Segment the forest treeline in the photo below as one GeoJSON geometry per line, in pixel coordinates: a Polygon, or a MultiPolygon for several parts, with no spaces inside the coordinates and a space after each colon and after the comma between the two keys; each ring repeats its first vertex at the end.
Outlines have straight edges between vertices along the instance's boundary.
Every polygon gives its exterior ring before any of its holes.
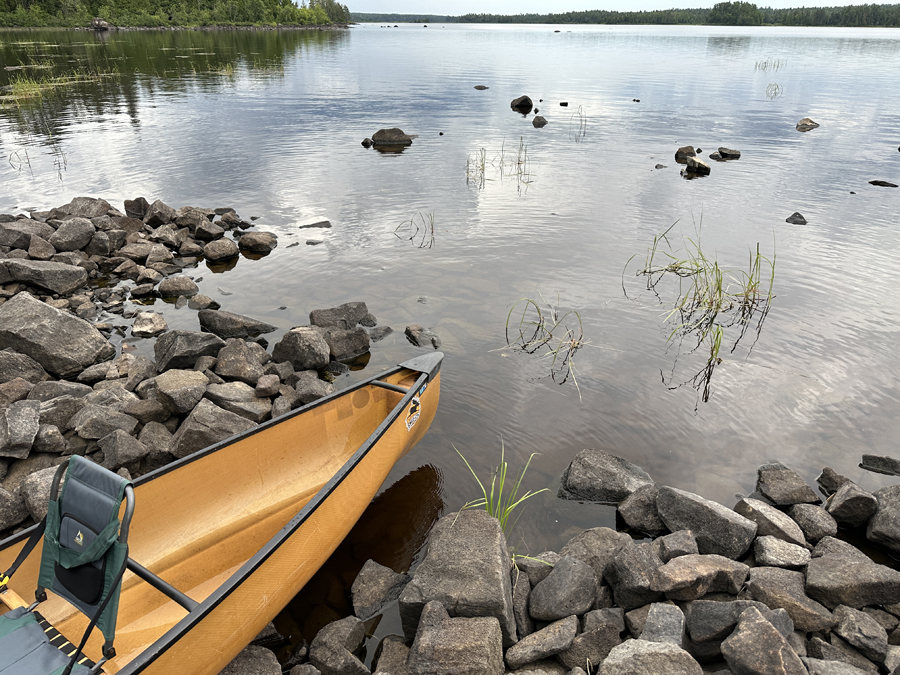
{"type": "Polygon", "coordinates": [[[646,24],[669,25],[675,24],[825,26],[864,27],[900,27],[900,4],[882,5],[869,4],[834,7],[812,7],[777,9],[769,7],[761,7],[749,2],[719,2],[711,8],[621,12],[601,10],[594,10],[549,14],[520,14],[514,15],[468,14],[457,18],[458,22],[479,23],[534,23],[557,24],[646,24]]]}
{"type": "Polygon", "coordinates": [[[453,23],[458,22],[459,18],[454,16],[427,14],[409,14],[387,13],[365,13],[351,12],[351,18],[353,22],[390,23],[421,23],[425,24],[430,23],[453,23]]]}
{"type": "Polygon", "coordinates": [[[251,25],[314,25],[345,24],[351,21],[349,8],[336,0],[304,0],[300,6],[289,0],[0,0],[0,27],[86,27],[95,16],[117,26],[165,27],[170,26],[251,25]]]}

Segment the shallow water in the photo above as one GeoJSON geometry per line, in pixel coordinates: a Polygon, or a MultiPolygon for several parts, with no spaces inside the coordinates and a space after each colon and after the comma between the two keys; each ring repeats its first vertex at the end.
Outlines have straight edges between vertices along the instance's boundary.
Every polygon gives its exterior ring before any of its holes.
{"type": "MultiPolygon", "coordinates": [[[[627,458],[663,482],[727,503],[753,490],[757,465],[774,458],[795,467],[810,483],[826,464],[871,490],[896,481],[857,469],[861,453],[893,454],[899,413],[897,340],[900,304],[896,290],[900,190],[870,186],[870,179],[900,183],[900,97],[895,74],[900,58],[900,33],[889,30],[579,26],[556,33],[548,26],[429,25],[384,29],[372,24],[329,32],[135,32],[108,35],[51,31],[0,33],[2,65],[96,66],[120,75],[60,90],[39,103],[0,110],[0,213],[52,207],[84,193],[115,202],[141,195],[174,205],[230,206],[280,236],[278,249],[260,261],[243,258],[225,274],[193,269],[202,291],[232,310],[266,320],[284,330],[307,321],[309,310],[361,299],[394,334],[373,345],[368,367],[339,381],[358,379],[419,353],[403,336],[404,325],[417,322],[438,332],[446,354],[440,410],[428,436],[393,472],[392,502],[430,515],[406,527],[413,563],[432,519],[479,495],[454,445],[483,476],[499,459],[501,441],[514,469],[537,451],[523,486],[549,489],[523,508],[511,540],[532,553],[561,546],[578,528],[615,524],[613,508],[557,501],[557,479],[577,450],[596,446],[627,458]],[[730,328],[706,403],[690,385],[669,389],[701,369],[707,356],[667,342],[666,307],[632,274],[656,235],[678,221],[668,238],[677,250],[700,232],[703,251],[728,267],[745,269],[751,248],[776,257],[774,299],[757,340],[750,333],[732,353],[730,328]],[[574,356],[578,387],[551,381],[549,359],[504,349],[507,312],[520,297],[557,301],[564,311],[578,311],[587,344],[574,356]],[[741,160],[712,164],[710,177],[682,179],[673,152],[687,143],[702,148],[702,158],[721,145],[742,150],[741,160]],[[379,129],[395,125],[419,137],[401,154],[382,154],[358,144],[379,129]],[[394,230],[417,214],[434,218],[434,244],[423,249],[394,230]],[[527,93],[550,123],[542,130],[509,108],[509,101],[527,93]],[[324,217],[334,224],[331,230],[299,230],[296,225],[324,217]],[[466,161],[485,148],[484,180],[466,161]],[[806,115],[822,125],[806,134],[793,128],[806,115]],[[807,217],[807,226],[783,222],[795,210],[807,217]],[[528,166],[515,168],[521,142],[527,151],[528,166]]],[[[196,312],[158,303],[171,327],[197,329],[196,312]]],[[[395,559],[359,544],[356,558],[395,559]]],[[[668,302],[676,288],[664,281],[657,289],[668,302]]],[[[368,515],[395,513],[376,503],[368,515]]]]}

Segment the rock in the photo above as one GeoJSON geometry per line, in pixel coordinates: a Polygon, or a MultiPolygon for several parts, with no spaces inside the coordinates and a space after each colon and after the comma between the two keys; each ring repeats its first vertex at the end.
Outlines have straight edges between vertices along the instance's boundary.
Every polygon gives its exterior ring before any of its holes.
{"type": "Polygon", "coordinates": [[[822,492],[829,496],[837,491],[843,483],[849,481],[849,478],[837,473],[829,467],[825,467],[816,480],[822,492]]]}
{"type": "Polygon", "coordinates": [[[779,568],[759,567],[750,570],[747,586],[753,598],[764,603],[772,609],[782,608],[786,610],[797,629],[808,632],[819,631],[827,632],[837,623],[830,612],[818,602],[807,596],[804,586],[803,573],[779,568]]]}
{"type": "Polygon", "coordinates": [[[532,589],[529,599],[529,614],[535,619],[543,621],[555,621],[573,615],[581,615],[590,610],[595,600],[597,587],[593,569],[586,563],[574,557],[565,556],[556,563],[549,575],[532,589]]]}
{"type": "Polygon", "coordinates": [[[173,437],[170,452],[179,459],[211,445],[222,441],[236,434],[249,430],[255,426],[253,422],[241,416],[223,409],[206,399],[202,399],[187,417],[173,437]]]}
{"type": "Polygon", "coordinates": [[[250,644],[246,647],[221,671],[219,675],[281,675],[281,667],[274,653],[270,650],[264,647],[250,644]]]}
{"type": "Polygon", "coordinates": [[[784,675],[807,675],[805,667],[787,641],[763,615],[754,606],[744,610],[739,619],[736,630],[722,642],[721,651],[726,661],[735,675],[756,675],[760,673],[784,675]]]}
{"type": "Polygon", "coordinates": [[[104,362],[89,367],[80,373],[77,378],[78,382],[87,384],[92,386],[101,381],[108,379],[111,369],[115,367],[110,362],[104,362]]]}
{"type": "Polygon", "coordinates": [[[814,491],[793,470],[778,462],[759,466],[756,490],[777,506],[788,506],[801,503],[811,503],[815,504],[820,502],[814,491]]]}
{"type": "Polygon", "coordinates": [[[206,397],[221,408],[242,416],[254,422],[259,423],[269,418],[272,409],[272,405],[268,398],[260,398],[256,396],[254,388],[243,382],[228,382],[224,384],[210,384],[206,389],[206,397]]]}
{"type": "Polygon", "coordinates": [[[84,268],[59,262],[41,260],[7,259],[0,262],[0,274],[4,265],[11,280],[29,284],[51,292],[63,295],[68,295],[86,283],[88,278],[88,273],[84,268]]]}
{"type": "Polygon", "coordinates": [[[409,649],[402,637],[395,635],[387,635],[380,643],[376,651],[380,652],[373,664],[377,664],[377,668],[374,672],[383,675],[408,675],[407,665],[409,649]]]}
{"type": "Polygon", "coordinates": [[[860,468],[877,473],[889,475],[900,475],[900,460],[889,456],[880,456],[869,454],[863,454],[861,463],[859,464],[860,468]]]}
{"type": "Polygon", "coordinates": [[[87,405],[83,397],[77,397],[69,395],[65,395],[40,403],[40,423],[57,426],[60,430],[64,430],[68,429],[70,420],[87,405]]]}
{"type": "Polygon", "coordinates": [[[190,370],[170,369],[156,377],[157,395],[158,400],[174,415],[180,415],[190,412],[199,402],[206,392],[209,378],[201,372],[190,370]]]}
{"type": "Polygon", "coordinates": [[[39,363],[27,356],[5,348],[0,354],[0,383],[6,383],[20,378],[34,384],[47,380],[49,376],[39,363]]]}
{"type": "Polygon", "coordinates": [[[333,308],[312,310],[309,315],[310,325],[322,327],[332,327],[349,330],[354,328],[370,314],[365,302],[349,302],[333,308]]]}
{"type": "Polygon", "coordinates": [[[828,498],[824,509],[839,523],[844,523],[853,527],[863,526],[876,511],[878,503],[872,494],[863,490],[850,480],[841,485],[835,493],[828,498]]]}
{"type": "Polygon", "coordinates": [[[371,138],[373,145],[378,146],[385,146],[389,147],[402,146],[408,146],[412,144],[412,138],[400,129],[396,128],[382,129],[374,133],[371,138]]]}
{"type": "Polygon", "coordinates": [[[202,219],[193,232],[194,237],[200,241],[209,242],[217,240],[223,237],[226,230],[206,219],[202,219]]]}
{"type": "Polygon", "coordinates": [[[528,114],[533,107],[533,102],[531,98],[526,95],[523,95],[512,100],[510,104],[511,108],[523,114],[528,114]]]}
{"type": "Polygon", "coordinates": [[[217,356],[221,348],[225,346],[225,341],[214,335],[197,331],[173,330],[158,337],[154,346],[154,350],[158,371],[163,372],[169,368],[188,369],[192,368],[198,359],[203,356],[217,356]]]}
{"type": "Polygon", "coordinates": [[[274,233],[261,231],[255,232],[246,232],[239,240],[238,245],[240,250],[258,254],[266,254],[277,248],[277,237],[274,233]]]}
{"type": "Polygon", "coordinates": [[[456,675],[501,675],[505,672],[503,656],[503,640],[499,623],[496,617],[451,618],[440,602],[430,601],[423,608],[418,630],[409,654],[408,667],[409,675],[442,675],[452,673],[456,675]]]}
{"type": "Polygon", "coordinates": [[[0,486],[0,533],[12,528],[19,524],[29,516],[29,512],[24,500],[19,494],[12,493],[0,486]]]}
{"type": "Polygon", "coordinates": [[[66,440],[57,426],[46,424],[41,424],[33,444],[32,448],[35,452],[42,453],[50,453],[63,454],[66,450],[66,440]]]}
{"type": "Polygon", "coordinates": [[[191,297],[199,293],[199,288],[191,279],[185,276],[176,276],[163,279],[156,288],[162,297],[191,297]]]}
{"type": "Polygon", "coordinates": [[[785,222],[793,224],[803,225],[807,224],[807,221],[803,215],[798,212],[794,212],[794,213],[785,219],[785,222]]]}
{"type": "Polygon", "coordinates": [[[887,181],[881,180],[872,180],[868,183],[875,186],[884,187],[897,188],[898,185],[887,181]]]}
{"type": "Polygon", "coordinates": [[[878,672],[878,666],[864,657],[834,633],[829,636],[831,645],[818,637],[813,637],[808,644],[808,655],[814,658],[832,662],[841,663],[860,670],[865,673],[873,674],[878,672]]]}
{"type": "Polygon", "coordinates": [[[160,200],[155,200],[146,210],[143,220],[144,223],[155,228],[161,225],[164,225],[174,220],[177,215],[176,211],[160,200]]]}
{"type": "Polygon", "coordinates": [[[239,250],[237,245],[233,240],[226,238],[220,238],[205,245],[203,249],[203,255],[209,261],[214,263],[219,262],[233,258],[239,254],[239,250]]]}
{"type": "Polygon", "coordinates": [[[828,542],[830,538],[824,538],[819,544],[806,570],[806,592],[813,598],[827,607],[833,608],[842,604],[854,608],[859,608],[872,605],[883,605],[900,602],[900,572],[874,562],[858,551],[856,555],[836,552],[816,557],[817,552],[824,542],[828,542]]]}
{"type": "Polygon", "coordinates": [[[677,605],[664,603],[652,603],[639,639],[654,642],[669,642],[679,647],[683,646],[684,640],[685,618],[684,613],[677,605]]]}
{"type": "MultiPolygon", "coordinates": [[[[552,551],[546,551],[535,556],[530,556],[526,558],[517,558],[515,566],[527,576],[531,587],[535,586],[546,578],[551,572],[562,556],[552,551]]],[[[588,562],[584,557],[578,556],[574,556],[580,558],[583,562],[588,562]]]]}
{"type": "Polygon", "coordinates": [[[887,655],[888,645],[888,636],[884,628],[874,619],[864,612],[841,605],[834,610],[834,617],[839,621],[833,632],[836,633],[865,657],[877,663],[883,663],[887,655]]]}
{"type": "Polygon", "coordinates": [[[677,150],[674,157],[676,162],[683,164],[685,164],[688,157],[696,157],[696,152],[693,146],[683,146],[677,150]]]}
{"type": "Polygon", "coordinates": [[[149,267],[158,264],[165,264],[172,263],[174,259],[173,255],[166,246],[159,244],[155,244],[150,250],[145,261],[145,265],[149,267]]]}
{"type": "Polygon", "coordinates": [[[532,662],[555,655],[571,647],[578,632],[579,625],[577,616],[572,615],[553,623],[542,629],[528,636],[509,649],[506,654],[506,660],[508,667],[514,670],[532,662]]]}
{"type": "Polygon", "coordinates": [[[698,175],[709,175],[711,171],[709,164],[699,158],[688,156],[685,161],[687,172],[698,175]]]}
{"type": "Polygon", "coordinates": [[[738,159],[741,157],[741,153],[739,150],[731,149],[724,147],[719,147],[718,152],[721,157],[727,159],[738,159]]]}
{"type": "Polygon", "coordinates": [[[437,350],[441,345],[441,341],[440,337],[431,331],[417,324],[409,324],[405,330],[405,334],[409,342],[415,346],[420,347],[432,347],[437,350]]]}
{"type": "Polygon", "coordinates": [[[114,347],[90,324],[41,302],[27,293],[20,293],[0,306],[0,349],[10,348],[31,358],[52,374],[61,378],[72,377],[88,366],[112,358],[116,352],[114,347]]]}
{"type": "Polygon", "coordinates": [[[58,468],[53,466],[30,474],[21,483],[20,491],[29,513],[36,523],[41,521],[47,514],[50,495],[53,479],[58,468]]]}
{"type": "MultiPolygon", "coordinates": [[[[95,231],[89,243],[83,249],[86,254],[90,256],[109,256],[111,252],[115,250],[115,243],[111,241],[110,235],[106,232],[100,231],[95,231]]],[[[124,237],[122,241],[116,243],[124,244],[124,237]]]]}
{"type": "Polygon", "coordinates": [[[332,622],[320,630],[310,645],[309,655],[311,663],[324,675],[368,675],[369,671],[364,665],[354,654],[362,645],[365,638],[365,630],[362,621],[355,617],[348,617],[332,622]]]}
{"type": "Polygon", "coordinates": [[[330,356],[330,348],[319,330],[309,326],[300,326],[292,329],[284,334],[283,338],[273,347],[273,359],[278,362],[289,362],[295,370],[302,371],[302,370],[323,368],[328,364],[330,356]]]}
{"type": "Polygon", "coordinates": [[[640,486],[618,504],[618,511],[627,525],[634,530],[656,536],[663,534],[668,531],[665,525],[659,517],[656,505],[656,501],[658,493],[658,487],[654,484],[640,486]]]}
{"type": "Polygon", "coordinates": [[[514,567],[511,571],[511,579],[514,615],[517,628],[517,634],[519,641],[535,631],[535,626],[530,614],[530,592],[531,588],[527,574],[514,567]]]}
{"type": "Polygon", "coordinates": [[[799,568],[804,566],[809,562],[811,555],[807,549],[788,542],[773,536],[760,536],[754,543],[754,556],[758,565],[791,568],[799,568]]]}
{"type": "Polygon", "coordinates": [[[474,89],[481,91],[489,89],[489,87],[484,85],[476,85],[475,84],[474,89]]]}
{"type": "Polygon", "coordinates": [[[652,546],[656,554],[664,564],[669,562],[674,558],[687,555],[695,555],[699,553],[697,543],[693,533],[689,530],[682,530],[660,537],[659,537],[652,542],[652,546]]]}
{"type": "Polygon", "coordinates": [[[808,669],[810,675],[866,675],[869,671],[863,670],[842,662],[812,658],[801,657],[801,660],[808,669]]]}
{"type": "Polygon", "coordinates": [[[558,497],[568,499],[617,504],[641,487],[653,485],[653,480],[646,472],[628,461],[599,449],[586,449],[579,452],[572,461],[562,476],[558,497]]]}
{"type": "Polygon", "coordinates": [[[262,366],[257,360],[248,344],[241,339],[229,338],[223,348],[219,351],[214,372],[222,378],[237,380],[255,386],[260,377],[264,374],[262,366]]]}
{"type": "Polygon", "coordinates": [[[365,564],[351,586],[351,594],[355,615],[362,620],[366,620],[378,613],[385,605],[399,598],[400,593],[409,579],[408,575],[398,573],[369,559],[365,564]]]}
{"type": "Polygon", "coordinates": [[[6,408],[12,403],[26,399],[34,385],[23,378],[19,377],[0,385],[0,411],[6,408]]]}
{"type": "Polygon", "coordinates": [[[114,472],[123,467],[136,471],[139,467],[141,459],[149,454],[149,449],[137,439],[120,429],[100,439],[98,443],[104,454],[104,467],[114,472]]]}
{"type": "MultiPolygon", "coordinates": [[[[624,546],[632,543],[631,537],[624,533],[617,532],[609,528],[600,527],[587,530],[573,537],[560,551],[561,556],[573,556],[589,564],[594,570],[599,588],[603,580],[605,570],[624,546]]],[[[529,566],[528,573],[533,585],[536,583],[532,574],[532,570],[529,566]]],[[[542,553],[539,558],[555,563],[542,553]]],[[[539,566],[535,571],[539,573],[543,571],[539,566]]]]}
{"type": "Polygon", "coordinates": [[[266,374],[259,377],[255,387],[254,392],[257,397],[269,397],[277,395],[279,392],[281,384],[279,377],[275,374],[266,374]]]}
{"type": "Polygon", "coordinates": [[[680,675],[704,675],[700,665],[683,649],[666,642],[651,642],[639,639],[627,641],[613,648],[597,671],[597,675],[649,675],[653,674],[680,675]]]}
{"type": "Polygon", "coordinates": [[[163,316],[155,312],[146,311],[137,313],[132,328],[132,335],[136,337],[141,337],[145,338],[154,337],[168,331],[168,326],[163,316]]]}
{"type": "Polygon", "coordinates": [[[298,403],[304,405],[318,399],[330,395],[338,389],[332,384],[320,379],[315,371],[308,370],[297,373],[297,381],[295,387],[296,398],[298,403]]]}
{"type": "Polygon", "coordinates": [[[548,122],[543,116],[537,115],[533,118],[532,123],[535,128],[543,128],[548,122]]]}
{"type": "Polygon", "coordinates": [[[679,601],[688,601],[697,599],[711,592],[723,592],[737,595],[746,579],[750,568],[745,564],[717,555],[698,555],[690,554],[677,557],[659,568],[654,574],[650,588],[666,595],[669,599],[679,601]]]}
{"type": "Polygon", "coordinates": [[[772,611],[762,602],[747,600],[721,601],[704,600],[696,600],[690,606],[688,628],[691,639],[694,643],[703,643],[726,639],[731,634],[743,611],[749,607],[755,607],[765,616],[772,611]]]}
{"type": "Polygon", "coordinates": [[[877,507],[874,514],[869,521],[866,534],[868,539],[881,544],[895,551],[900,551],[900,486],[889,486],[876,491],[873,496],[876,500],[877,507]]]}
{"type": "Polygon", "coordinates": [[[34,220],[26,219],[20,219],[0,224],[0,246],[9,247],[13,249],[26,250],[30,248],[32,237],[37,236],[47,241],[55,232],[52,227],[34,220]]]}
{"type": "Polygon", "coordinates": [[[57,253],[56,249],[46,240],[35,234],[31,236],[28,250],[28,254],[31,259],[36,260],[48,261],[57,253]]]}
{"type": "Polygon", "coordinates": [[[604,571],[604,576],[611,586],[615,603],[624,610],[628,611],[662,599],[662,593],[652,588],[658,570],[662,565],[649,544],[636,544],[629,542],[620,549],[604,571]]]}
{"type": "Polygon", "coordinates": [[[189,232],[194,232],[201,223],[206,220],[211,220],[215,218],[216,212],[211,209],[206,209],[189,206],[185,206],[178,209],[175,216],[175,226],[183,228],[188,228],[189,232]]]}
{"type": "Polygon", "coordinates": [[[657,501],[657,509],[662,520],[672,532],[688,528],[694,534],[700,552],[721,555],[734,559],[740,557],[749,547],[756,533],[757,525],[752,521],[719,504],[702,498],[697,495],[670,487],[664,487],[659,490],[657,501]]]}
{"type": "Polygon", "coordinates": [[[5,410],[0,410],[0,457],[5,457],[22,459],[28,456],[40,427],[40,403],[32,400],[20,400],[10,404],[5,410]]]}
{"type": "MultiPolygon", "coordinates": [[[[82,397],[93,392],[91,387],[80,383],[65,381],[45,381],[43,382],[37,382],[29,394],[28,398],[32,400],[37,400],[42,403],[61,396],[71,396],[77,398],[82,397]]],[[[2,360],[2,355],[9,352],[0,352],[0,360],[2,360]]]]}
{"type": "Polygon", "coordinates": [[[96,231],[95,227],[87,218],[75,217],[63,222],[55,232],[48,238],[48,242],[59,252],[64,252],[80,250],[89,244],[96,231]]]}
{"type": "Polygon", "coordinates": [[[827,511],[819,506],[810,504],[798,504],[790,507],[786,513],[798,524],[807,540],[814,543],[827,536],[833,537],[837,532],[838,528],[835,520],[827,511]]]}
{"type": "Polygon", "coordinates": [[[358,327],[351,330],[343,330],[334,328],[322,330],[322,335],[329,347],[331,359],[340,360],[349,360],[369,351],[370,337],[364,328],[358,327]]]}
{"type": "Polygon", "coordinates": [[[361,145],[366,148],[370,148],[373,144],[371,139],[370,138],[366,138],[361,141],[361,145]]]}
{"type": "Polygon", "coordinates": [[[99,439],[111,433],[117,429],[121,429],[130,434],[134,432],[137,425],[137,419],[120,412],[111,407],[93,404],[87,404],[68,421],[68,429],[74,429],[81,438],[91,440],[99,439]]]}
{"type": "Polygon", "coordinates": [[[808,117],[805,117],[796,124],[796,128],[798,131],[805,132],[818,127],[821,126],[808,117]]]}
{"type": "Polygon", "coordinates": [[[787,515],[775,508],[759,500],[749,498],[745,498],[738,501],[734,508],[735,511],[757,524],[757,537],[772,536],[798,546],[806,546],[807,544],[801,528],[787,515]]]}
{"type": "Polygon", "coordinates": [[[416,569],[412,579],[400,595],[400,612],[405,632],[409,637],[415,633],[415,626],[423,607],[430,601],[437,600],[456,616],[471,616],[494,617],[499,621],[504,646],[510,646],[517,640],[509,571],[510,561],[506,547],[506,540],[498,522],[483,511],[465,510],[442,517],[432,530],[425,558],[416,569]]]}

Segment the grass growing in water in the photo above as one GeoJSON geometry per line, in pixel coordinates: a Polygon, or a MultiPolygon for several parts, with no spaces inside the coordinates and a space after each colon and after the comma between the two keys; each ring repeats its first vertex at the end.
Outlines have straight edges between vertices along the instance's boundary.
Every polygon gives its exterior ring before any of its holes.
{"type": "Polygon", "coordinates": [[[521,136],[519,143],[515,150],[508,150],[504,141],[499,151],[491,153],[485,148],[470,152],[467,157],[466,168],[466,176],[467,184],[473,184],[480,189],[484,188],[487,181],[492,181],[496,178],[488,178],[489,167],[497,173],[501,182],[505,179],[514,178],[520,195],[527,191],[527,187],[533,181],[527,144],[521,136]]]}
{"type": "Polygon", "coordinates": [[[401,222],[393,232],[398,238],[410,241],[418,248],[431,248],[434,244],[435,239],[434,234],[434,214],[424,214],[419,212],[406,221],[401,222]]]}
{"type": "Polygon", "coordinates": [[[783,88],[780,84],[776,83],[770,83],[766,89],[766,94],[767,100],[773,100],[781,96],[783,92],[783,88]]]}
{"type": "MultiPolygon", "coordinates": [[[[715,257],[710,257],[701,246],[700,234],[703,220],[694,238],[685,238],[684,249],[674,250],[669,241],[669,235],[677,222],[655,237],[641,268],[635,274],[645,279],[646,289],[652,291],[659,301],[671,305],[664,322],[669,328],[667,343],[677,343],[680,349],[685,339],[694,342],[688,353],[700,351],[707,356],[702,368],[686,380],[676,380],[673,368],[668,378],[661,373],[664,384],[672,390],[690,382],[696,388],[702,401],[709,401],[711,381],[715,368],[722,363],[721,350],[730,341],[730,353],[735,350],[751,328],[758,338],[774,297],[775,253],[769,258],[761,253],[759,243],[750,253],[747,271],[723,268],[715,257]],[[659,292],[664,278],[677,278],[674,301],[664,301],[659,292]],[[731,334],[726,341],[726,330],[731,334]]],[[[626,271],[633,258],[626,263],[626,271]]]]}
{"type": "Polygon", "coordinates": [[[564,384],[570,376],[581,397],[575,372],[574,354],[585,345],[582,321],[579,312],[572,310],[560,313],[558,293],[555,305],[548,303],[541,295],[541,301],[545,307],[531,298],[522,298],[513,303],[507,317],[505,333],[508,348],[514,348],[529,354],[543,352],[543,356],[550,359],[550,374],[552,379],[560,384],[564,384]]]}
{"type": "Polygon", "coordinates": [[[0,96],[0,102],[9,103],[20,105],[27,101],[41,98],[47,93],[60,87],[78,83],[97,82],[103,78],[114,76],[114,72],[92,72],[77,70],[65,75],[44,75],[32,74],[22,71],[16,71],[10,78],[10,84],[2,88],[0,96]]]}
{"type": "Polygon", "coordinates": [[[507,486],[507,480],[509,469],[508,464],[505,459],[505,446],[501,440],[501,455],[499,467],[491,473],[489,490],[479,477],[461,452],[454,445],[454,450],[459,454],[477,483],[482,493],[482,497],[466,503],[462,509],[484,507],[487,513],[498,520],[507,537],[515,521],[511,526],[509,520],[516,508],[528,499],[549,489],[545,488],[535,491],[528,491],[520,495],[521,485],[532,459],[537,454],[532,452],[511,488],[507,486]]]}
{"type": "Polygon", "coordinates": [[[570,121],[570,135],[576,143],[583,141],[586,134],[587,118],[582,106],[580,104],[578,108],[572,115],[570,121]]]}
{"type": "Polygon", "coordinates": [[[787,61],[784,59],[774,59],[770,57],[765,59],[756,61],[754,69],[756,71],[767,72],[771,69],[774,73],[787,66],[787,61]]]}

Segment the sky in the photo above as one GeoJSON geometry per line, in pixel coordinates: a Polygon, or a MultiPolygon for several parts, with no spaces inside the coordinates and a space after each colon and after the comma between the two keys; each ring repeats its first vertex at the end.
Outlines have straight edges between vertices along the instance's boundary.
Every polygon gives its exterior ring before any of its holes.
{"type": "MultiPolygon", "coordinates": [[[[516,14],[521,13],[550,13],[598,9],[620,11],[631,11],[667,9],[674,7],[712,7],[716,0],[640,0],[636,2],[627,0],[344,0],[351,12],[408,13],[455,15],[470,13],[516,14]]],[[[838,6],[865,3],[837,0],[821,0],[817,2],[798,0],[758,0],[756,5],[779,8],[813,6],[838,6]]],[[[888,2],[870,2],[867,4],[891,4],[897,0],[888,0],[888,2]]]]}

